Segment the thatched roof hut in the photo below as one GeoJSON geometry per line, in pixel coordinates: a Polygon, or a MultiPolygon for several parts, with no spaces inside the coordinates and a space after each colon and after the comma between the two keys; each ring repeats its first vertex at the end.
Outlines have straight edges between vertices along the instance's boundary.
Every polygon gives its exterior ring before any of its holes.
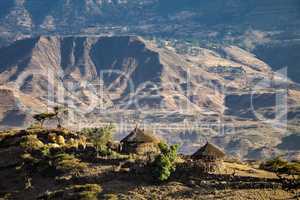
{"type": "Polygon", "coordinates": [[[160,141],[160,139],[154,134],[150,131],[146,131],[138,128],[135,128],[130,134],[123,139],[122,138],[121,143],[131,142],[136,143],[159,143],[160,141]]]}
{"type": "Polygon", "coordinates": [[[192,159],[199,160],[210,161],[214,161],[221,160],[226,156],[225,153],[216,146],[208,142],[207,143],[192,155],[192,159]]]}
{"type": "Polygon", "coordinates": [[[121,141],[122,148],[122,152],[127,153],[131,153],[144,154],[148,152],[157,151],[157,147],[161,140],[153,133],[151,131],[147,131],[137,128],[135,128],[130,134],[123,139],[121,141]]]}

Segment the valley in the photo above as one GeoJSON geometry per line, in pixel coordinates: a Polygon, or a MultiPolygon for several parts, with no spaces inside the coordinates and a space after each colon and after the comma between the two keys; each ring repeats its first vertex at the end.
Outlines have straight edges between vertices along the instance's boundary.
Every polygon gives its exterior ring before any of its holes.
{"type": "MultiPolygon", "coordinates": [[[[70,110],[68,118],[64,122],[67,127],[74,129],[80,129],[86,127],[100,127],[104,124],[113,123],[118,127],[118,135],[122,136],[124,132],[138,124],[154,130],[171,143],[180,143],[182,147],[181,153],[189,153],[201,145],[207,140],[213,140],[233,155],[245,159],[257,158],[252,152],[262,152],[265,148],[269,148],[266,154],[262,154],[258,158],[269,157],[283,152],[276,147],[282,138],[289,132],[297,131],[299,120],[299,93],[298,85],[280,74],[275,72],[265,63],[257,58],[252,54],[235,46],[222,46],[213,50],[202,48],[193,48],[192,52],[177,52],[173,45],[167,44],[162,47],[160,43],[134,36],[88,37],[84,36],[72,37],[41,36],[36,38],[23,39],[0,49],[0,56],[5,59],[0,60],[1,70],[1,93],[6,103],[2,110],[1,123],[2,129],[18,127],[27,127],[32,121],[32,115],[58,105],[65,106],[70,110]],[[257,143],[255,138],[262,137],[273,138],[257,143]],[[278,106],[285,106],[286,115],[284,110],[278,112],[278,106]],[[236,145],[231,145],[234,140],[236,145]]],[[[300,155],[293,152],[287,155],[291,159],[296,158],[300,155]]]]}
{"type": "Polygon", "coordinates": [[[300,0],[294,0],[68,0],[0,0],[0,200],[28,199],[47,200],[119,200],[143,200],[246,199],[300,199],[300,68],[299,64],[300,38],[300,0]]]}

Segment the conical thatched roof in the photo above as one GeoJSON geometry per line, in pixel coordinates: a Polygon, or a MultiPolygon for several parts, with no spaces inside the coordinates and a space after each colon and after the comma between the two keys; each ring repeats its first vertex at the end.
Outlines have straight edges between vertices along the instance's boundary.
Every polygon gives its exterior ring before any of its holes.
{"type": "Polygon", "coordinates": [[[138,143],[159,143],[160,141],[160,139],[155,135],[151,132],[149,131],[145,131],[138,128],[135,128],[130,134],[123,139],[122,138],[121,143],[129,142],[138,143]]]}
{"type": "Polygon", "coordinates": [[[221,159],[225,157],[225,153],[217,147],[214,145],[208,142],[196,152],[192,155],[192,158],[196,158],[195,159],[199,158],[208,157],[212,157],[217,159],[221,159]]]}

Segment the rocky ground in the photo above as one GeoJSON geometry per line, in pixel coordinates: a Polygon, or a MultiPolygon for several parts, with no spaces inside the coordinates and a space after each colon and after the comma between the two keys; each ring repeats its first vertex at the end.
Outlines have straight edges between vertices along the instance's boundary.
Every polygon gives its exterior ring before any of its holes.
{"type": "Polygon", "coordinates": [[[153,180],[151,172],[139,167],[143,157],[132,155],[123,155],[116,153],[104,156],[97,156],[95,148],[87,142],[84,136],[65,130],[32,128],[25,130],[5,131],[0,134],[0,198],[5,199],[109,199],[142,199],[243,199],[299,199],[299,185],[280,181],[274,173],[258,169],[255,164],[248,164],[235,161],[225,161],[223,170],[208,174],[201,172],[195,168],[186,167],[184,159],[179,159],[176,171],[167,182],[159,183],[153,180]]]}
{"type": "Polygon", "coordinates": [[[244,159],[258,159],[286,153],[292,160],[299,156],[299,145],[292,151],[288,148],[283,150],[277,146],[281,144],[283,138],[299,132],[300,91],[296,83],[284,79],[261,60],[257,59],[254,55],[236,46],[220,46],[213,49],[198,47],[193,48],[193,53],[180,53],[170,45],[162,47],[152,41],[137,36],[114,36],[110,37],[90,36],[40,36],[15,42],[9,46],[0,49],[0,101],[0,129],[5,129],[13,127],[24,128],[33,121],[31,115],[44,111],[56,105],[67,106],[69,110],[66,122],[66,127],[79,129],[88,125],[92,127],[97,126],[101,123],[116,122],[120,127],[120,134],[126,135],[128,131],[121,125],[134,127],[137,120],[148,125],[170,143],[180,143],[182,147],[182,153],[190,153],[204,144],[197,139],[212,140],[229,153],[244,159]],[[284,122],[285,113],[279,113],[277,100],[287,89],[287,127],[276,127],[284,122]],[[114,73],[104,73],[112,69],[114,73]],[[220,129],[224,124],[224,131],[220,129]]]}

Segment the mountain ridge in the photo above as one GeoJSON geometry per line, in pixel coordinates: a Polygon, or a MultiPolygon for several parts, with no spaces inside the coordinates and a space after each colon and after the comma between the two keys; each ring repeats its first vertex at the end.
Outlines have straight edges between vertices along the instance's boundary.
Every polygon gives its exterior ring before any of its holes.
{"type": "Polygon", "coordinates": [[[30,37],[42,35],[138,35],[157,38],[188,41],[203,45],[225,45],[223,44],[238,46],[254,53],[266,62],[274,69],[289,67],[288,74],[295,82],[300,82],[295,73],[299,75],[297,57],[291,55],[299,50],[299,33],[300,15],[298,11],[300,7],[299,1],[295,0],[282,1],[278,0],[270,2],[266,0],[256,0],[244,2],[239,0],[225,1],[221,0],[209,1],[204,0],[196,2],[188,0],[184,1],[147,0],[139,1],[83,0],[85,1],[47,0],[38,2],[33,0],[2,0],[0,4],[0,29],[2,33],[0,37],[0,47],[25,37],[30,37]],[[273,56],[274,52],[280,56],[273,56]]]}
{"type": "MultiPolygon", "coordinates": [[[[272,88],[266,88],[258,82],[268,78],[273,73],[279,89],[294,83],[281,81],[280,76],[271,71],[270,67],[254,55],[235,46],[224,46],[219,49],[212,50],[204,48],[197,48],[198,53],[194,55],[188,54],[178,54],[172,47],[160,47],[155,43],[136,36],[107,36],[103,37],[79,36],[66,37],[58,36],[41,36],[34,38],[21,40],[0,49],[0,56],[8,59],[0,59],[0,96],[7,98],[8,107],[3,108],[0,114],[1,128],[28,126],[32,121],[32,115],[47,110],[57,105],[67,106],[73,115],[65,123],[73,128],[88,124],[94,126],[113,121],[117,123],[131,124],[138,119],[151,124],[158,124],[158,133],[172,143],[182,142],[184,153],[193,151],[194,147],[191,143],[197,146],[203,143],[201,137],[209,137],[232,154],[243,157],[260,155],[260,151],[265,151],[261,147],[267,146],[275,149],[281,138],[287,134],[285,130],[274,130],[266,125],[261,126],[256,114],[260,114],[270,120],[276,113],[273,102],[275,94],[272,88]],[[231,125],[237,130],[238,138],[233,134],[220,136],[220,132],[213,124],[218,123],[222,118],[230,130],[231,125]],[[190,141],[189,134],[182,136],[187,122],[197,125],[195,132],[198,139],[190,141]],[[255,92],[254,113],[249,104],[249,97],[255,92]],[[256,143],[256,138],[262,134],[271,140],[256,143]],[[179,129],[166,130],[159,127],[178,125],[179,129]],[[207,125],[212,128],[197,128],[202,124],[207,125]],[[249,129],[253,131],[253,135],[247,135],[249,129]],[[11,124],[8,119],[15,119],[15,123],[11,124]],[[255,91],[249,92],[249,87],[254,87],[255,91]],[[243,109],[239,109],[243,104],[248,106],[243,109]],[[230,141],[235,141],[235,145],[231,145],[230,141]]],[[[291,88],[288,98],[292,110],[289,110],[289,123],[292,127],[297,123],[300,91],[291,88]]],[[[124,134],[124,130],[118,133],[124,134]]]]}

